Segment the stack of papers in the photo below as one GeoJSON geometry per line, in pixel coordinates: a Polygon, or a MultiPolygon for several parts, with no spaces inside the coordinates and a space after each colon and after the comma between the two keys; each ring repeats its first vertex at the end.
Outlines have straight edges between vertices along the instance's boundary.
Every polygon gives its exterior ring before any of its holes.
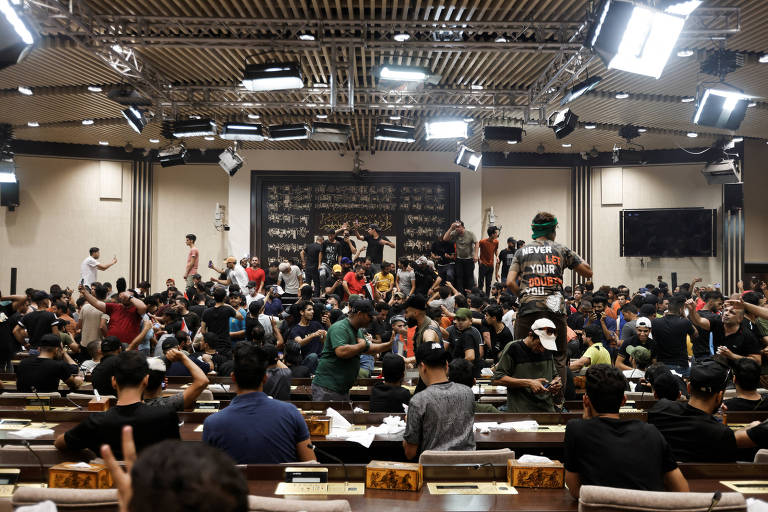
{"type": "Polygon", "coordinates": [[[45,428],[31,428],[27,427],[19,430],[13,431],[8,431],[8,437],[23,439],[34,439],[48,435],[53,435],[54,430],[45,428]]]}
{"type": "Polygon", "coordinates": [[[355,430],[353,425],[345,418],[332,408],[328,408],[325,414],[333,419],[331,423],[332,429],[325,439],[339,439],[357,443],[367,448],[371,445],[376,435],[395,437],[401,437],[406,425],[402,418],[395,416],[386,417],[381,425],[368,427],[366,430],[355,430]]]}
{"type": "Polygon", "coordinates": [[[494,422],[474,422],[474,429],[482,433],[488,433],[492,430],[512,430],[520,432],[524,432],[537,431],[539,426],[535,420],[525,420],[521,421],[500,423],[494,422]]]}

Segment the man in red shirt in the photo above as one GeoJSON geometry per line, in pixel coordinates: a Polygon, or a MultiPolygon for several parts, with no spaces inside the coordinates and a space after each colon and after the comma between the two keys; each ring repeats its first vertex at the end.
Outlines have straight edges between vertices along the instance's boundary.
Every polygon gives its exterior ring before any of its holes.
{"type": "Polygon", "coordinates": [[[142,320],[142,316],[147,312],[147,307],[145,303],[138,299],[132,296],[130,292],[121,292],[118,296],[118,302],[112,303],[106,303],[99,300],[90,293],[87,288],[81,284],[78,289],[88,303],[100,311],[110,316],[109,320],[107,336],[115,336],[119,339],[121,343],[130,345],[141,332],[142,320]]]}
{"type": "Polygon", "coordinates": [[[489,296],[490,288],[492,283],[495,259],[498,251],[498,247],[499,227],[491,226],[487,228],[488,237],[479,241],[477,248],[477,258],[479,262],[479,276],[478,287],[485,290],[485,295],[489,296]]]}
{"type": "Polygon", "coordinates": [[[366,283],[365,276],[365,270],[363,266],[358,264],[354,267],[354,271],[350,271],[344,276],[342,284],[347,295],[346,300],[348,299],[349,295],[356,294],[365,297],[364,288],[366,283]]]}
{"type": "Polygon", "coordinates": [[[265,274],[264,270],[260,268],[260,264],[258,256],[252,256],[250,260],[250,266],[246,269],[246,273],[248,276],[248,280],[256,283],[257,290],[257,294],[263,294],[263,287],[265,279],[265,274]]]}

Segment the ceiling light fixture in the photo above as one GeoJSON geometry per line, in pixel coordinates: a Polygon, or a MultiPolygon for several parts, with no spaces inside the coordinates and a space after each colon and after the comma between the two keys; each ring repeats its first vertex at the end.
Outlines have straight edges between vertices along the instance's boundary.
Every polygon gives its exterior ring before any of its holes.
{"type": "Polygon", "coordinates": [[[509,143],[507,144],[514,145],[518,143],[518,141],[514,140],[510,140],[506,142],[509,143]]]}
{"type": "Polygon", "coordinates": [[[328,117],[328,115],[326,114],[316,114],[315,118],[316,117],[318,119],[327,119],[328,117]]]}
{"type": "Polygon", "coordinates": [[[752,101],[747,104],[748,109],[749,108],[752,108],[757,106],[757,102],[753,101],[752,101]]]}
{"type": "Polygon", "coordinates": [[[609,69],[616,69],[648,76],[659,78],[676,44],[685,23],[685,17],[654,9],[648,6],[635,4],[625,0],[605,0],[597,18],[590,28],[588,44],[599,56],[609,69]]]}
{"type": "Polygon", "coordinates": [[[24,95],[29,96],[33,95],[33,90],[29,87],[23,86],[19,86],[18,88],[18,92],[24,95]]]}
{"type": "Polygon", "coordinates": [[[323,122],[313,122],[311,125],[311,132],[310,139],[323,142],[341,143],[345,143],[348,141],[351,131],[351,126],[349,125],[323,122]]]}
{"type": "Polygon", "coordinates": [[[744,141],[744,138],[740,136],[736,137],[735,136],[732,140],[733,143],[740,143],[744,141]]]}
{"type": "Polygon", "coordinates": [[[561,106],[577,99],[591,90],[601,82],[602,78],[599,76],[593,76],[574,86],[567,92],[561,101],[561,106]]]}
{"type": "Polygon", "coordinates": [[[471,90],[483,90],[484,88],[482,85],[478,84],[472,84],[470,87],[471,90]]]}
{"type": "Polygon", "coordinates": [[[637,129],[638,133],[645,133],[647,132],[647,128],[643,127],[638,127],[637,129]]]}
{"type": "Polygon", "coordinates": [[[460,166],[464,167],[476,172],[481,164],[482,160],[482,153],[475,152],[466,146],[462,145],[461,144],[455,158],[455,163],[460,166]]]}
{"type": "Polygon", "coordinates": [[[92,119],[85,119],[81,121],[82,125],[92,125],[94,124],[94,120],[92,119]]]}
{"type": "Polygon", "coordinates": [[[234,176],[238,170],[244,165],[244,159],[238,154],[234,148],[230,147],[222,152],[219,156],[219,165],[230,177],[234,176]]]}
{"type": "MultiPolygon", "coordinates": [[[[35,42],[35,38],[31,28],[13,5],[9,4],[8,0],[0,0],[0,69],[16,64],[25,58],[32,48],[35,42]]],[[[17,5],[21,4],[13,2],[17,5]]]]}
{"type": "Polygon", "coordinates": [[[429,77],[429,73],[426,69],[414,67],[391,65],[383,65],[379,72],[379,77],[383,80],[387,80],[405,82],[425,81],[429,77]]]}
{"type": "Polygon", "coordinates": [[[269,126],[269,140],[275,141],[296,140],[308,139],[310,134],[310,129],[308,125],[303,123],[293,124],[273,125],[269,126]]]}
{"type": "Polygon", "coordinates": [[[102,92],[102,88],[98,86],[88,86],[87,89],[88,91],[98,93],[98,92],[102,92]]]}
{"type": "Polygon", "coordinates": [[[211,136],[205,136],[204,139],[208,141],[214,141],[215,139],[215,137],[211,136]]]}
{"type": "Polygon", "coordinates": [[[315,41],[315,36],[311,34],[307,33],[303,33],[305,34],[300,34],[298,38],[303,41],[315,41]]]}
{"type": "Polygon", "coordinates": [[[248,64],[245,66],[244,77],[241,84],[250,91],[267,91],[297,89],[303,88],[303,76],[298,65],[293,63],[264,63],[260,64],[248,64]]]}
{"type": "Polygon", "coordinates": [[[590,130],[594,129],[598,126],[594,123],[588,123],[584,124],[584,126],[585,129],[590,130]]]}
{"type": "Polygon", "coordinates": [[[689,138],[696,138],[698,137],[698,133],[694,132],[689,132],[685,135],[689,138]]]}
{"type": "Polygon", "coordinates": [[[760,64],[761,63],[768,63],[768,53],[761,55],[758,60],[760,64]]]}
{"type": "Polygon", "coordinates": [[[393,121],[397,121],[401,120],[401,116],[397,115],[391,115],[393,116],[389,116],[389,119],[393,121]]]}
{"type": "Polygon", "coordinates": [[[405,33],[396,33],[393,37],[395,41],[400,42],[404,42],[409,40],[411,36],[409,34],[405,33]]]}
{"type": "Polygon", "coordinates": [[[106,146],[110,145],[109,144],[109,142],[107,141],[98,141],[99,145],[106,146]]]}
{"type": "Polygon", "coordinates": [[[122,114],[127,121],[129,125],[132,129],[140,134],[148,122],[145,116],[143,111],[137,108],[132,106],[122,111],[122,114]]]}
{"type": "Polygon", "coordinates": [[[415,142],[415,128],[397,125],[377,124],[375,130],[375,134],[374,139],[377,140],[398,142],[411,143],[415,142]]]}
{"type": "Polygon", "coordinates": [[[494,42],[499,43],[506,43],[508,42],[507,38],[503,36],[500,36],[496,38],[494,42]]]}
{"type": "Polygon", "coordinates": [[[212,136],[217,134],[217,125],[212,119],[208,118],[206,119],[195,119],[176,121],[173,124],[173,135],[178,138],[186,137],[205,136],[212,136]]]}
{"type": "Polygon", "coordinates": [[[627,99],[629,96],[629,94],[624,92],[618,92],[615,94],[615,98],[618,99],[627,99]]]}
{"type": "Polygon", "coordinates": [[[694,51],[690,49],[682,49],[677,52],[677,56],[682,58],[686,58],[692,56],[694,53],[694,51]]]}
{"type": "Polygon", "coordinates": [[[250,119],[259,119],[260,117],[260,115],[259,114],[255,114],[251,113],[246,116],[250,119]]]}
{"type": "Polygon", "coordinates": [[[27,123],[28,127],[39,127],[39,122],[35,121],[32,121],[27,123]]]}
{"type": "Polygon", "coordinates": [[[746,114],[747,107],[752,98],[739,91],[706,88],[702,95],[693,119],[694,124],[732,130],[738,129],[746,114]]]}
{"type": "Polygon", "coordinates": [[[441,121],[429,121],[425,123],[426,140],[449,138],[468,138],[468,127],[466,122],[462,120],[443,120],[441,121]]]}
{"type": "Polygon", "coordinates": [[[570,109],[566,109],[554,112],[548,119],[548,125],[554,132],[557,139],[561,139],[567,136],[573,132],[577,126],[578,118],[570,109]]]}
{"type": "Polygon", "coordinates": [[[689,103],[694,102],[696,98],[693,96],[683,96],[680,101],[683,103],[689,103]]]}
{"type": "Polygon", "coordinates": [[[266,139],[263,124],[249,123],[228,122],[223,125],[219,137],[226,140],[241,141],[262,141],[266,139]]]}
{"type": "Polygon", "coordinates": [[[162,167],[167,167],[186,164],[188,157],[187,150],[183,144],[175,145],[163,149],[158,152],[158,159],[162,167]]]}
{"type": "Polygon", "coordinates": [[[572,147],[572,144],[568,143],[563,143],[560,145],[564,148],[568,148],[572,147]]]}
{"type": "Polygon", "coordinates": [[[155,144],[160,142],[160,140],[155,138],[151,138],[150,137],[149,142],[155,144]]]}

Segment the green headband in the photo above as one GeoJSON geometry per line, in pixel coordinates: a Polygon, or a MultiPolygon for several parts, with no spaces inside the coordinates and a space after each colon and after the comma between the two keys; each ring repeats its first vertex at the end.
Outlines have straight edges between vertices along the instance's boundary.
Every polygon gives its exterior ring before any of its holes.
{"type": "Polygon", "coordinates": [[[556,217],[555,219],[549,222],[543,223],[531,223],[532,233],[532,237],[534,240],[540,237],[548,235],[550,232],[554,231],[559,222],[556,217]]]}

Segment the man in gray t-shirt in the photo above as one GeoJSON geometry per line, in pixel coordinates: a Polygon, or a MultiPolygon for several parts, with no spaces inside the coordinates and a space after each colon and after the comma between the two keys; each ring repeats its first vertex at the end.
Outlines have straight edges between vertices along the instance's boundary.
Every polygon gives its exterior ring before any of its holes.
{"type": "Polygon", "coordinates": [[[415,284],[415,272],[410,266],[410,261],[406,258],[400,258],[400,267],[397,272],[397,288],[406,298],[413,292],[413,288],[415,284]]]}
{"type": "Polygon", "coordinates": [[[415,356],[421,378],[428,387],[413,396],[408,407],[406,428],[404,434],[403,448],[407,459],[412,459],[425,450],[458,451],[476,450],[473,430],[474,416],[474,395],[471,389],[464,385],[448,381],[448,354],[441,343],[422,343],[417,347],[415,356]]]}

